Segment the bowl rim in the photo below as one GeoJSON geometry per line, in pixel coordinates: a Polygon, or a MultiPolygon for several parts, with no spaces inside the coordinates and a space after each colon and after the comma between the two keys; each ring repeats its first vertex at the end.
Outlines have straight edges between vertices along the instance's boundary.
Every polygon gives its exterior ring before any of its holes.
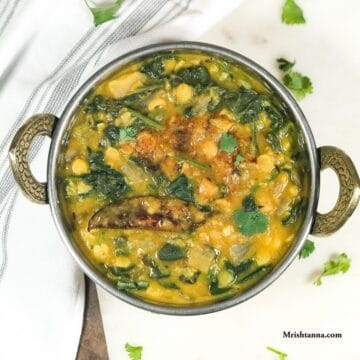
{"type": "Polygon", "coordinates": [[[257,295],[275,281],[289,266],[295,259],[311,229],[313,223],[319,195],[319,167],[318,156],[315,141],[310,127],[301,109],[292,95],[277,79],[266,70],[251,59],[234,51],[213,44],[189,41],[177,41],[173,42],[158,43],[136,49],[116,58],[98,70],[81,85],[68,102],[55,128],[50,146],[47,171],[49,204],[55,224],[64,244],[76,262],[88,277],[105,290],[119,299],[139,308],[153,312],[170,315],[198,315],[216,312],[235,306],[257,295]],[[242,293],[221,301],[211,303],[181,306],[174,306],[149,302],[125,292],[118,290],[103,277],[86,258],[79,248],[71,241],[64,224],[57,189],[56,174],[58,157],[60,153],[63,138],[71,119],[79,104],[94,86],[112,73],[118,67],[136,59],[162,52],[171,50],[178,51],[197,51],[214,54],[231,59],[249,69],[269,85],[285,103],[303,134],[304,139],[310,162],[310,180],[308,206],[297,241],[269,275],[242,293]]]}

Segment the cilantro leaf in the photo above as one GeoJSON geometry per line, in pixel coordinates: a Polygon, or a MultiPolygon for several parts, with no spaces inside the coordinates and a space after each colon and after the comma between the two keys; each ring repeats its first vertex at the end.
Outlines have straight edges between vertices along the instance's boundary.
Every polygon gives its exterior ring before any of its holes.
{"type": "Polygon", "coordinates": [[[127,127],[121,128],[119,132],[119,142],[129,141],[133,141],[136,140],[137,134],[137,130],[135,127],[129,126],[127,127]]]}
{"type": "Polygon", "coordinates": [[[272,347],[268,346],[267,347],[266,349],[276,354],[277,356],[278,354],[278,360],[284,360],[286,359],[288,355],[287,354],[276,349],[272,347]]]}
{"type": "Polygon", "coordinates": [[[343,253],[336,258],[330,260],[324,264],[324,268],[322,273],[318,276],[314,282],[315,286],[320,286],[322,283],[322,277],[325,276],[333,275],[341,273],[346,273],[349,269],[351,264],[351,260],[348,256],[347,254],[343,253]]]}
{"type": "Polygon", "coordinates": [[[234,151],[237,146],[237,140],[232,134],[226,133],[221,136],[219,144],[219,148],[223,151],[230,153],[234,151]]]}
{"type": "Polygon", "coordinates": [[[282,21],[283,23],[291,25],[296,24],[303,24],[306,22],[303,13],[302,9],[298,6],[295,0],[286,0],[283,6],[282,11],[282,21]]]}
{"type": "Polygon", "coordinates": [[[128,343],[125,344],[125,349],[127,352],[130,360],[140,360],[142,359],[142,355],[143,347],[141,346],[134,346],[128,343]]]}
{"type": "Polygon", "coordinates": [[[246,236],[251,236],[257,233],[262,233],[266,231],[268,226],[269,219],[267,215],[259,211],[259,207],[258,207],[252,194],[250,194],[244,198],[242,204],[242,208],[234,211],[232,217],[233,220],[238,227],[241,233],[246,236]]]}
{"type": "Polygon", "coordinates": [[[296,62],[295,60],[292,62],[289,61],[284,58],[278,58],[277,61],[279,69],[285,72],[287,72],[291,70],[295,64],[296,62]]]}
{"type": "Polygon", "coordinates": [[[115,0],[113,4],[112,5],[96,6],[90,6],[88,0],[85,0],[86,5],[92,13],[93,15],[93,19],[95,26],[97,26],[101,24],[111,20],[115,18],[115,15],[117,11],[118,11],[122,4],[122,0],[115,0]]]}
{"type": "Polygon", "coordinates": [[[234,162],[234,165],[237,166],[242,162],[244,161],[244,157],[240,154],[237,154],[234,162]]]}
{"type": "Polygon", "coordinates": [[[315,249],[315,245],[313,241],[309,240],[306,240],[299,254],[299,258],[305,258],[309,256],[315,249]]]}
{"type": "Polygon", "coordinates": [[[313,88],[312,83],[309,77],[305,76],[298,72],[292,72],[292,71],[284,75],[283,80],[284,84],[292,91],[298,100],[300,100],[304,98],[307,94],[311,94],[313,92],[313,88]]]}
{"type": "Polygon", "coordinates": [[[104,130],[104,137],[109,141],[112,146],[115,146],[125,141],[132,141],[136,140],[137,134],[138,129],[132,126],[125,127],[121,128],[114,126],[116,125],[109,124],[104,130]]]}
{"type": "Polygon", "coordinates": [[[251,236],[257,233],[262,233],[266,231],[268,224],[268,216],[264,214],[259,211],[253,211],[235,210],[233,213],[233,219],[242,234],[246,236],[251,236]]]}

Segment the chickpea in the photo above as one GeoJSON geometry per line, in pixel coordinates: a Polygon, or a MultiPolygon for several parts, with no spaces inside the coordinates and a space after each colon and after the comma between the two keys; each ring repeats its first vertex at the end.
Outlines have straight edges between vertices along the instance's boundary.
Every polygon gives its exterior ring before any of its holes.
{"type": "Polygon", "coordinates": [[[72,161],[71,168],[72,170],[75,175],[79,176],[84,174],[88,172],[89,171],[89,167],[88,163],[85,159],[81,158],[76,158],[72,161]]]}
{"type": "Polygon", "coordinates": [[[182,83],[176,87],[175,92],[175,96],[178,102],[182,104],[186,103],[191,99],[193,94],[192,87],[184,83],[182,83]]]}

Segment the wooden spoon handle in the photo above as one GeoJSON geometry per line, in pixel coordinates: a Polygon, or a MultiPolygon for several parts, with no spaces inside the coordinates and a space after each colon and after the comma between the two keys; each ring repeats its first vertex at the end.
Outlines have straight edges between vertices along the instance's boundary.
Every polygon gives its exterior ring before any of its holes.
{"type": "Polygon", "coordinates": [[[107,360],[109,359],[103,325],[95,283],[85,276],[85,303],[83,327],[76,360],[107,360]]]}

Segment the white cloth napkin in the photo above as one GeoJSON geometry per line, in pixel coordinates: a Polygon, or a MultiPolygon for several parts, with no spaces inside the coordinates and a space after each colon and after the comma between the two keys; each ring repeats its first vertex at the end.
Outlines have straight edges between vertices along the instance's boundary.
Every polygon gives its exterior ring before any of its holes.
{"type": "MultiPolygon", "coordinates": [[[[8,165],[7,151],[14,133],[27,118],[36,113],[49,112],[59,116],[71,95],[91,73],[115,57],[135,48],[153,43],[174,40],[192,40],[197,38],[212,25],[235,7],[240,1],[230,0],[221,2],[214,0],[125,0],[117,19],[95,28],[92,25],[91,15],[82,0],[0,0],[0,175],[0,359],[75,359],[82,323],[84,299],[83,275],[66,251],[57,233],[51,217],[49,207],[33,204],[18,192],[8,165]]],[[[40,151],[33,164],[34,174],[44,181],[47,155],[47,148],[42,147],[42,140],[33,145],[33,156],[40,151]]]]}

